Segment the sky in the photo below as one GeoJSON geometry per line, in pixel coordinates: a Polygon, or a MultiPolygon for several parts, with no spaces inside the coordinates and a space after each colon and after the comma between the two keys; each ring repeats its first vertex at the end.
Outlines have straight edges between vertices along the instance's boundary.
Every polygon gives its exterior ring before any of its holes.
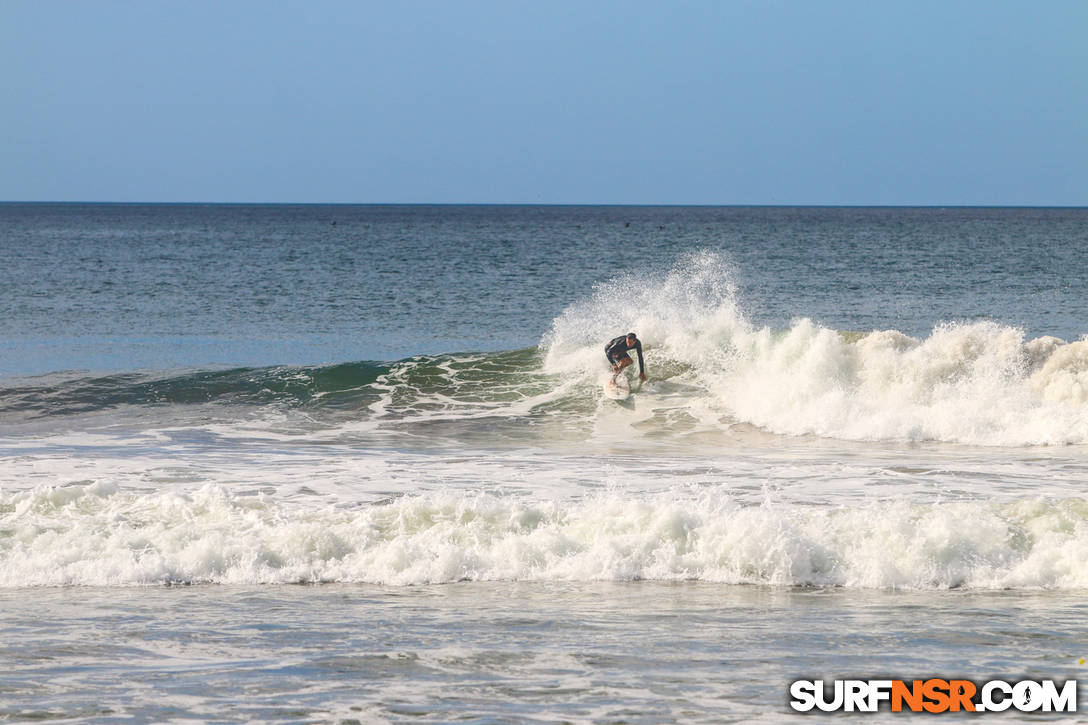
{"type": "Polygon", "coordinates": [[[0,0],[0,201],[166,201],[170,202],[995,205],[1088,206],[1088,3],[1084,0],[740,1],[390,0],[366,1],[167,0],[0,0]]]}

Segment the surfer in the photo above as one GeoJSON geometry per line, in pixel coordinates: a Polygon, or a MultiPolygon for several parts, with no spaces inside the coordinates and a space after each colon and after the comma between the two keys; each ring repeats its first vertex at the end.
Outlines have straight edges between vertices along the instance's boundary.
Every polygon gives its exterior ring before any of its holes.
{"type": "Polygon", "coordinates": [[[606,356],[612,367],[612,371],[617,374],[624,368],[630,365],[634,362],[628,353],[633,347],[637,352],[639,367],[639,376],[642,381],[646,381],[645,367],[641,342],[633,331],[625,335],[612,339],[605,347],[606,356]]]}

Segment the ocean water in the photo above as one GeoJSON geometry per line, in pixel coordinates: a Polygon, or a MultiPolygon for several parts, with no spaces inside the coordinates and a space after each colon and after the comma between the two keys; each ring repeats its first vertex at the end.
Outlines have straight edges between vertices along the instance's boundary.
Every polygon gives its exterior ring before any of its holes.
{"type": "MultiPolygon", "coordinates": [[[[1088,431],[1088,209],[289,206],[0,204],[0,663],[0,718],[17,721],[553,722],[778,722],[796,717],[786,704],[791,680],[851,678],[1088,679],[1088,431]],[[603,398],[604,341],[632,329],[644,340],[648,378],[626,402],[603,398]]],[[[1088,716],[1034,714],[1033,719],[1088,721],[1088,716]]]]}

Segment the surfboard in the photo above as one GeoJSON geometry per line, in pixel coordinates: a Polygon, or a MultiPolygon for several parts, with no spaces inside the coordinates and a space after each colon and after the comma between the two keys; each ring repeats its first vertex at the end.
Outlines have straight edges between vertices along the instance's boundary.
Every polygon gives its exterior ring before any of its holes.
{"type": "Polygon", "coordinates": [[[616,400],[624,400],[628,398],[630,394],[630,385],[626,376],[622,374],[615,376],[610,375],[603,385],[604,396],[616,400]]]}

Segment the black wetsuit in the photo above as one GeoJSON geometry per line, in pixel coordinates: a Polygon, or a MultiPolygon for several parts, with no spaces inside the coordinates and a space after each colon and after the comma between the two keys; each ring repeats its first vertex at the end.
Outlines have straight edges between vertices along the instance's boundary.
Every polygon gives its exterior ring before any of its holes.
{"type": "MultiPolygon", "coordinates": [[[[618,364],[621,359],[630,358],[628,352],[631,348],[627,343],[625,334],[610,341],[605,348],[606,355],[611,365],[618,364]]],[[[637,352],[640,374],[645,373],[645,366],[643,356],[641,341],[636,338],[634,346],[637,352]]]]}

